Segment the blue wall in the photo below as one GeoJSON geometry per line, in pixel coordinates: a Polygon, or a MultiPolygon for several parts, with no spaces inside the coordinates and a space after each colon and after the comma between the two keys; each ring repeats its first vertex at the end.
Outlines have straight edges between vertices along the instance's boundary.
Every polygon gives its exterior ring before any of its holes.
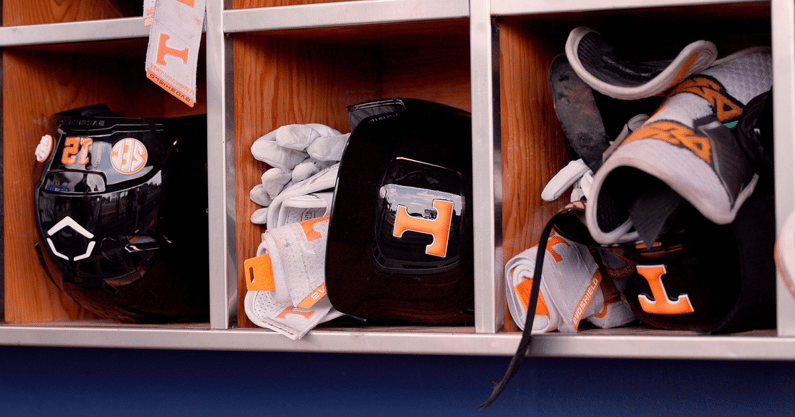
{"type": "Polygon", "coordinates": [[[795,415],[795,362],[762,362],[528,358],[512,382],[494,405],[481,412],[476,407],[487,398],[494,383],[503,376],[509,357],[433,356],[131,350],[22,347],[0,347],[0,416],[237,416],[502,416],[525,415],[550,416],[567,415],[590,416],[666,416],[681,415],[762,416],[795,415]]]}

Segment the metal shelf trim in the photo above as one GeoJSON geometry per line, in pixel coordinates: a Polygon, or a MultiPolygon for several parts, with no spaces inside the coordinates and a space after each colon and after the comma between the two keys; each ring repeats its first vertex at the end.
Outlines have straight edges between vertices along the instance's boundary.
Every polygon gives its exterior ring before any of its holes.
{"type": "MultiPolygon", "coordinates": [[[[209,330],[193,329],[106,328],[5,326],[0,331],[0,345],[40,346],[201,350],[278,351],[305,352],[500,356],[510,356],[514,354],[521,335],[517,333],[489,335],[470,333],[427,333],[372,331],[347,331],[315,330],[301,340],[293,341],[282,335],[262,329],[209,330]]],[[[758,360],[795,360],[795,340],[770,336],[646,336],[568,335],[555,334],[534,336],[531,352],[531,356],[550,357],[566,357],[664,359],[758,360]]]]}
{"type": "Polygon", "coordinates": [[[509,0],[491,0],[491,14],[495,16],[561,12],[595,11],[617,9],[628,9],[703,5],[737,3],[755,2],[759,0],[648,0],[641,2],[630,0],[547,0],[528,2],[520,2],[509,0]]]}
{"type": "Polygon", "coordinates": [[[218,2],[208,2],[206,14],[207,74],[208,154],[208,209],[210,245],[208,253],[217,255],[209,257],[210,273],[210,323],[212,329],[226,329],[235,318],[237,305],[235,215],[235,195],[229,191],[234,189],[235,174],[234,169],[234,106],[232,82],[233,78],[232,42],[222,34],[223,5],[218,2]]]}
{"type": "Polygon", "coordinates": [[[144,17],[135,17],[133,18],[123,18],[46,24],[0,27],[0,47],[46,44],[53,44],[77,42],[100,41],[136,38],[145,38],[149,36],[149,27],[144,27],[144,17]]]}
{"type": "MultiPolygon", "coordinates": [[[[774,119],[776,204],[777,231],[780,231],[786,218],[792,213],[795,206],[795,173],[792,168],[795,161],[795,147],[792,142],[795,135],[795,122],[791,116],[795,110],[795,7],[792,1],[784,0],[772,0],[771,7],[776,12],[772,14],[771,29],[772,33],[773,69],[775,92],[773,97],[774,119]]],[[[779,274],[777,281],[777,324],[779,336],[795,336],[795,303],[779,274]]]]}
{"type": "Polygon", "coordinates": [[[495,98],[495,80],[500,78],[494,73],[499,64],[494,62],[495,51],[491,20],[488,14],[488,0],[472,0],[471,7],[474,12],[470,21],[472,136],[473,173],[480,167],[492,167],[492,169],[481,169],[481,174],[473,176],[473,211],[475,220],[473,234],[475,277],[475,327],[477,333],[496,333],[503,321],[502,296],[501,258],[495,249],[501,247],[501,217],[496,214],[501,212],[501,181],[495,179],[501,179],[501,169],[499,137],[495,128],[495,120],[500,119],[495,115],[493,107],[498,106],[499,100],[495,98]]]}
{"type": "Polygon", "coordinates": [[[294,6],[269,7],[252,9],[237,9],[224,11],[224,33],[229,33],[268,30],[341,26],[402,22],[407,21],[464,18],[469,17],[469,2],[464,0],[439,0],[430,2],[419,0],[381,0],[377,1],[330,3],[294,6]]]}

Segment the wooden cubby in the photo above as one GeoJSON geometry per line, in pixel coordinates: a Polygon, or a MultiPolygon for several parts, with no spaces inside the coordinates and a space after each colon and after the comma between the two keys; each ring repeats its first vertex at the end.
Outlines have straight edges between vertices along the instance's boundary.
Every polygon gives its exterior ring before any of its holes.
{"type": "Polygon", "coordinates": [[[201,113],[206,111],[206,101],[201,101],[193,108],[181,105],[179,101],[140,75],[144,68],[139,64],[146,54],[146,41],[132,40],[16,48],[4,48],[3,59],[4,137],[15,138],[4,143],[4,168],[15,175],[4,175],[4,217],[15,221],[5,222],[4,232],[5,250],[5,321],[15,324],[96,318],[71,301],[50,281],[42,267],[33,248],[36,237],[32,192],[36,180],[32,175],[36,161],[31,156],[41,136],[48,133],[46,121],[49,116],[64,110],[98,104],[106,104],[113,110],[129,117],[167,117],[201,113]]]}
{"type": "MultiPolygon", "coordinates": [[[[250,152],[251,144],[259,137],[283,125],[298,123],[323,123],[344,133],[351,132],[346,106],[376,99],[397,97],[433,100],[466,110],[470,109],[468,22],[460,19],[448,21],[410,22],[379,26],[328,28],[316,31],[281,31],[274,33],[235,34],[234,38],[235,160],[238,264],[255,255],[264,227],[253,225],[248,218],[258,207],[248,199],[248,191],[256,185],[267,166],[253,159],[250,152]],[[273,101],[272,97],[285,97],[285,102],[273,101]]],[[[250,326],[239,299],[238,316],[241,326],[250,326]]],[[[238,274],[238,293],[246,293],[242,269],[238,274]]]]}
{"type": "MultiPolygon", "coordinates": [[[[699,5],[627,10],[601,10],[581,12],[525,14],[506,16],[499,19],[500,121],[503,180],[503,247],[503,263],[524,250],[537,244],[542,229],[551,216],[568,202],[568,192],[555,202],[544,202],[540,197],[542,189],[555,173],[568,163],[563,136],[553,105],[549,82],[549,66],[555,56],[565,53],[564,46],[569,33],[574,27],[585,26],[597,31],[612,42],[616,48],[634,59],[651,59],[655,56],[674,56],[688,43],[702,39],[716,43],[720,58],[748,47],[771,45],[770,5],[767,1],[707,6],[699,5]],[[671,30],[671,22],[677,22],[676,30],[671,30]]],[[[506,311],[506,329],[517,329],[506,311]]],[[[616,122],[623,124],[626,120],[616,120],[613,124],[612,134],[618,134],[616,122]]],[[[638,112],[651,110],[636,104],[638,112]]],[[[626,101],[618,111],[626,113],[626,101]]]]}
{"type": "MultiPolygon", "coordinates": [[[[4,0],[0,44],[2,49],[4,254],[4,323],[0,325],[0,344],[198,349],[490,355],[512,355],[521,336],[504,308],[503,265],[510,257],[536,243],[540,230],[563,200],[544,204],[539,193],[554,173],[567,162],[547,80],[550,61],[561,52],[570,29],[587,25],[642,57],[673,51],[695,38],[715,41],[721,56],[750,45],[773,45],[777,114],[792,114],[795,101],[792,54],[795,12],[791,1],[654,0],[641,4],[627,0],[568,0],[556,2],[520,2],[508,0],[346,0],[208,0],[199,71],[198,104],[190,109],[145,78],[144,65],[148,35],[138,2],[86,0],[4,0]],[[247,195],[267,167],[251,157],[250,146],[261,135],[288,123],[323,123],[343,132],[350,131],[346,106],[389,96],[438,101],[472,112],[474,171],[476,325],[456,328],[352,326],[331,321],[297,342],[248,322],[242,306],[245,290],[241,263],[255,254],[263,228],[249,222],[255,207],[247,195]],[[126,115],[164,117],[206,113],[208,118],[208,166],[210,193],[210,322],[159,326],[123,324],[96,319],[66,298],[44,275],[31,248],[35,231],[31,202],[33,151],[44,130],[43,119],[56,111],[101,102],[126,115]]],[[[532,355],[553,356],[790,360],[795,358],[795,300],[779,294],[779,328],[737,335],[704,336],[694,332],[665,332],[636,327],[534,337],[532,355]]],[[[779,166],[792,166],[793,123],[776,118],[776,156],[779,166]]],[[[792,169],[777,171],[777,216],[785,216],[794,209],[792,169]]]]}

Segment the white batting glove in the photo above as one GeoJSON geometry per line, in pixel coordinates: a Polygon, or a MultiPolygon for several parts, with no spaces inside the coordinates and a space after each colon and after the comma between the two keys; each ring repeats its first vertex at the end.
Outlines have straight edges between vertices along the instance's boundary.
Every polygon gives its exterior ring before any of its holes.
{"type": "MultiPolygon", "coordinates": [[[[284,125],[258,138],[251,146],[251,152],[255,159],[266,163],[272,167],[262,175],[261,182],[250,191],[250,200],[263,207],[268,207],[287,186],[301,182],[317,174],[323,170],[339,162],[350,134],[343,134],[328,126],[317,123],[284,125]]],[[[252,223],[265,224],[267,217],[267,209],[259,209],[251,217],[252,223]]]]}

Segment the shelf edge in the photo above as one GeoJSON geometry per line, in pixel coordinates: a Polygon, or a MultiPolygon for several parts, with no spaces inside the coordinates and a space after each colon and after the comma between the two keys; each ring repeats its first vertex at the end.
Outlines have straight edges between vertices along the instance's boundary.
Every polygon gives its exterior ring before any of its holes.
{"type": "Polygon", "coordinates": [[[572,12],[595,11],[615,9],[629,9],[702,5],[758,2],[758,0],[646,0],[642,2],[631,0],[547,0],[528,2],[518,2],[510,0],[491,0],[491,14],[495,16],[505,16],[526,14],[547,13],[572,12]]]}
{"type": "Polygon", "coordinates": [[[17,26],[0,27],[0,47],[67,43],[112,40],[135,38],[145,38],[149,36],[149,28],[144,26],[144,20],[142,16],[141,17],[127,18],[44,24],[17,26]]]}
{"type": "MultiPolygon", "coordinates": [[[[282,335],[263,329],[236,329],[232,330],[109,328],[7,326],[0,329],[0,345],[70,347],[157,349],[239,351],[282,351],[305,352],[498,356],[512,356],[522,334],[510,333],[491,335],[473,333],[425,332],[349,331],[315,330],[300,340],[294,341],[282,335]]],[[[751,336],[591,335],[569,335],[556,334],[534,336],[530,356],[552,357],[730,360],[795,360],[795,338],[768,336],[751,336]]]]}
{"type": "Polygon", "coordinates": [[[464,18],[469,17],[469,2],[460,0],[438,0],[430,2],[419,0],[383,0],[379,1],[328,3],[308,5],[271,7],[248,9],[225,10],[223,21],[225,33],[271,30],[312,28],[317,27],[342,26],[403,22],[407,21],[464,18]]]}

